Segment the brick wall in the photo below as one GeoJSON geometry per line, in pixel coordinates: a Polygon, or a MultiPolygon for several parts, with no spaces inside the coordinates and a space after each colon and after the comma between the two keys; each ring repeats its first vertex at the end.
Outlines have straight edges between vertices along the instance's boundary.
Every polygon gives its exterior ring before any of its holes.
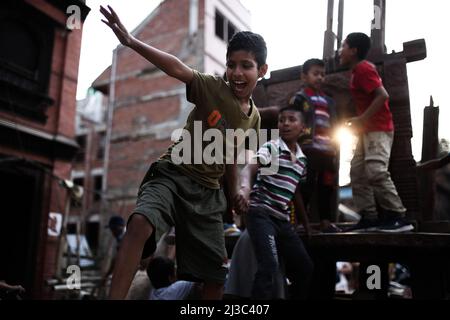
{"type": "MultiPolygon", "coordinates": [[[[44,1],[30,0],[20,5],[38,21],[47,19],[53,30],[53,47],[50,52],[51,58],[49,79],[47,96],[54,101],[46,110],[46,120],[38,121],[21,115],[0,111],[0,118],[23,126],[27,129],[39,130],[39,134],[29,134],[14,128],[11,134],[11,141],[18,138],[22,143],[0,142],[0,155],[8,157],[14,156],[30,160],[27,165],[37,172],[41,173],[43,178],[35,181],[39,184],[39,208],[33,208],[32,227],[32,232],[35,237],[33,244],[36,252],[31,253],[34,261],[29,267],[33,275],[33,287],[28,287],[27,291],[32,298],[51,298],[51,292],[44,286],[44,281],[55,274],[55,261],[58,241],[54,238],[50,239],[47,235],[48,212],[57,212],[64,213],[64,206],[66,198],[66,190],[61,187],[57,177],[64,179],[70,178],[71,166],[70,155],[64,154],[66,145],[69,145],[70,153],[74,150],[76,95],[76,91],[82,30],[67,31],[65,24],[66,14],[65,2],[61,1],[54,5],[44,1]],[[63,142],[56,142],[51,138],[44,138],[48,134],[61,137],[63,142]],[[30,147],[33,143],[45,146],[45,151],[30,147]],[[56,151],[62,147],[62,151],[56,151]]],[[[27,202],[33,199],[22,199],[27,202]]],[[[25,225],[31,221],[23,221],[25,225]]],[[[89,11],[88,7],[82,9],[89,11]]]]}

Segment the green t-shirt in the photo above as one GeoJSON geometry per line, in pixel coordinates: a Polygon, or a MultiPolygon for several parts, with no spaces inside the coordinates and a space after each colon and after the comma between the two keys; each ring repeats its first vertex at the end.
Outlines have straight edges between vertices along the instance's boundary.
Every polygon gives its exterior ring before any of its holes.
{"type": "MultiPolygon", "coordinates": [[[[194,71],[193,81],[187,87],[187,100],[196,105],[188,117],[184,130],[190,134],[190,142],[184,136],[170,146],[168,150],[160,159],[175,163],[182,172],[197,182],[207,187],[216,189],[220,188],[219,180],[225,171],[226,156],[227,144],[230,146],[227,138],[228,134],[227,129],[242,129],[245,133],[249,129],[253,129],[258,139],[260,126],[260,115],[251,98],[249,116],[242,111],[239,101],[235,96],[227,83],[222,78],[194,71]],[[212,136],[220,133],[223,142],[222,153],[215,151],[211,152],[211,145],[215,138],[207,142],[204,136],[207,129],[215,129],[212,136]],[[183,162],[179,163],[173,161],[172,153],[185,156],[185,148],[190,143],[196,145],[191,150],[190,163],[183,162]],[[221,164],[219,160],[212,163],[205,161],[203,152],[214,155],[216,159],[223,159],[221,164]],[[199,134],[199,124],[201,129],[201,134],[199,134]]],[[[238,148],[242,146],[242,139],[238,139],[238,148]]]]}

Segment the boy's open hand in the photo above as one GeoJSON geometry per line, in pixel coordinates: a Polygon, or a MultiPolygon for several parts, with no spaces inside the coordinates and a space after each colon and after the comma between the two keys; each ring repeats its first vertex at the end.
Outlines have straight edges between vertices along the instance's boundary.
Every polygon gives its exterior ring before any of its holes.
{"type": "Polygon", "coordinates": [[[127,30],[121,22],[118,16],[111,6],[108,5],[108,10],[102,6],[100,6],[100,11],[107,20],[102,19],[101,21],[111,28],[122,45],[129,47],[132,43],[133,37],[127,30]]]}

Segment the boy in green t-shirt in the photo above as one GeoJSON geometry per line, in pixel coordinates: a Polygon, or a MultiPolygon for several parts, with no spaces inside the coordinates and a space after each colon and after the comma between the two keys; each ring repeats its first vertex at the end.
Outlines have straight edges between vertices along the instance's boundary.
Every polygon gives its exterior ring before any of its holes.
{"type": "MultiPolygon", "coordinates": [[[[170,147],[167,153],[151,166],[140,187],[136,207],[129,220],[127,230],[118,253],[111,286],[110,299],[123,299],[127,292],[140,258],[151,254],[155,248],[155,241],[174,224],[176,228],[177,264],[178,275],[180,279],[203,282],[203,299],[220,299],[227,270],[227,262],[223,231],[222,216],[227,204],[219,183],[219,178],[224,175],[231,199],[237,198],[237,171],[236,160],[232,163],[220,161],[221,156],[216,153],[214,162],[204,158],[205,144],[197,133],[199,129],[211,129],[211,135],[216,137],[217,131],[224,137],[226,129],[241,129],[245,131],[252,128],[257,134],[260,126],[260,116],[251,98],[252,93],[259,78],[263,77],[267,71],[266,57],[267,51],[264,40],[261,36],[248,31],[235,34],[228,45],[226,57],[226,74],[228,82],[220,78],[200,73],[191,69],[176,57],[146,44],[137,39],[127,31],[112,8],[107,9],[101,6],[100,10],[106,19],[102,21],[111,28],[123,45],[134,50],[168,75],[186,83],[188,100],[196,105],[189,116],[181,138],[170,147]]],[[[232,149],[240,148],[233,143],[232,149]]]]}

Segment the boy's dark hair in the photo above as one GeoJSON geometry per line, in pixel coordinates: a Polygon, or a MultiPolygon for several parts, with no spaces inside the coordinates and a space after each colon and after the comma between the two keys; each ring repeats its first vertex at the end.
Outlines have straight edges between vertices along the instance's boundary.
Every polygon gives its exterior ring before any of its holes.
{"type": "Polygon", "coordinates": [[[371,41],[369,37],[365,34],[363,33],[357,32],[355,33],[351,33],[347,36],[346,41],[350,49],[351,48],[356,48],[357,50],[357,56],[359,60],[361,60],[365,59],[371,47],[371,41]]]}
{"type": "Polygon", "coordinates": [[[265,41],[261,35],[248,31],[241,31],[234,34],[228,44],[226,56],[227,60],[231,53],[237,51],[242,50],[253,53],[258,66],[258,68],[265,64],[266,64],[267,53],[267,49],[265,41]]]}
{"type": "Polygon", "coordinates": [[[302,112],[296,105],[291,104],[287,105],[286,105],[280,108],[279,113],[280,116],[282,112],[287,111],[294,111],[298,113],[301,121],[304,122],[304,117],[302,112]]]}
{"type": "Polygon", "coordinates": [[[312,67],[313,66],[325,67],[325,64],[323,60],[315,58],[305,61],[302,67],[302,73],[306,75],[307,75],[309,71],[312,67]]]}
{"type": "Polygon", "coordinates": [[[174,261],[168,258],[159,256],[152,259],[149,263],[147,269],[147,274],[154,288],[157,289],[169,286],[171,284],[170,277],[175,274],[175,265],[174,261]]]}

